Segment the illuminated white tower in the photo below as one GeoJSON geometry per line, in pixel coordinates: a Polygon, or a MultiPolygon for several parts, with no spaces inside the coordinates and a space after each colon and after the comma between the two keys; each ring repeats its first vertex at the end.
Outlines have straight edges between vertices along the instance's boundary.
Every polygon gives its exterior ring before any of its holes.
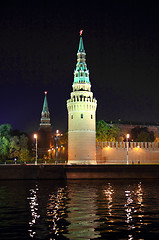
{"type": "Polygon", "coordinates": [[[96,164],[96,114],[97,100],[93,98],[93,94],[91,91],[91,84],[89,78],[89,70],[87,69],[86,58],[86,54],[84,48],[82,36],[82,32],[80,32],[80,37],[79,48],[77,54],[77,61],[76,68],[74,72],[73,92],[71,92],[71,98],[67,100],[68,118],[68,163],[79,164],[96,164]]]}

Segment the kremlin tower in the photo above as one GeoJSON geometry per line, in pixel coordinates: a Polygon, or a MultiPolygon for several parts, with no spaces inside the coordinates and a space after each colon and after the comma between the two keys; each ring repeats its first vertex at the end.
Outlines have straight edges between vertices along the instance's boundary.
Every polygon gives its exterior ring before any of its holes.
{"type": "Polygon", "coordinates": [[[50,119],[50,115],[48,106],[47,97],[47,93],[45,90],[45,95],[44,99],[43,108],[41,115],[41,118],[40,129],[46,129],[44,130],[48,129],[47,130],[51,128],[50,119]]]}
{"type": "Polygon", "coordinates": [[[74,72],[73,91],[71,92],[71,96],[69,100],[67,100],[68,118],[68,164],[96,164],[96,117],[97,99],[93,98],[93,94],[91,91],[91,84],[89,78],[89,70],[87,69],[86,58],[82,36],[82,29],[80,32],[80,37],[79,46],[77,54],[77,61],[76,68],[74,72]]]}
{"type": "Polygon", "coordinates": [[[50,120],[50,115],[48,106],[47,97],[47,93],[45,90],[45,95],[44,99],[43,108],[41,114],[41,118],[40,127],[38,133],[38,154],[41,157],[48,154],[48,148],[49,150],[51,146],[53,143],[53,135],[50,120]]]}

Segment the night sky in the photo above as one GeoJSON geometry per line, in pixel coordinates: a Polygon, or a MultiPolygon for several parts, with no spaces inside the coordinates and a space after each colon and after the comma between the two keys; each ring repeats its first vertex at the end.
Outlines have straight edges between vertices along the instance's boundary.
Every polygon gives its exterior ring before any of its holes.
{"type": "Polygon", "coordinates": [[[131,121],[159,122],[159,20],[158,7],[155,1],[119,1],[91,1],[86,3],[86,1],[37,1],[33,0],[13,1],[2,0],[0,3],[0,124],[7,123],[13,124],[13,127],[26,132],[36,131],[39,127],[44,97],[44,91],[48,91],[48,101],[52,126],[54,130],[56,129],[67,130],[67,113],[66,102],[70,97],[70,93],[72,90],[73,74],[76,64],[76,54],[78,49],[79,39],[79,30],[83,29],[83,37],[84,45],[87,56],[87,66],[90,72],[90,79],[92,86],[92,90],[98,102],[97,111],[97,120],[114,120],[119,119],[131,121]]]}

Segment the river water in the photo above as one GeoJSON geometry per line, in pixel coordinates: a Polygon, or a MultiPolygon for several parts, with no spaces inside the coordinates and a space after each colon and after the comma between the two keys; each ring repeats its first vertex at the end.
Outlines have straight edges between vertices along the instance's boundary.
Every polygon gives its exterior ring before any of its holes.
{"type": "Polygon", "coordinates": [[[159,239],[159,185],[157,180],[81,180],[59,181],[54,180],[44,181],[17,181],[0,181],[0,239],[16,239],[20,240],[25,239],[47,239],[51,240],[56,239],[120,239],[127,239],[131,240],[136,239],[159,239]]]}

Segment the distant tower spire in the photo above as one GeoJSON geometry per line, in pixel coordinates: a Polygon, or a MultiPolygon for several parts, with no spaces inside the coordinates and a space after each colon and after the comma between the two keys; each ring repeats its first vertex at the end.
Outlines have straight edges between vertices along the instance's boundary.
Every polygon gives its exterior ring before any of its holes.
{"type": "Polygon", "coordinates": [[[47,97],[47,91],[45,91],[44,103],[43,104],[43,109],[41,113],[41,118],[40,129],[43,128],[51,127],[50,120],[50,115],[48,106],[47,97]]]}

